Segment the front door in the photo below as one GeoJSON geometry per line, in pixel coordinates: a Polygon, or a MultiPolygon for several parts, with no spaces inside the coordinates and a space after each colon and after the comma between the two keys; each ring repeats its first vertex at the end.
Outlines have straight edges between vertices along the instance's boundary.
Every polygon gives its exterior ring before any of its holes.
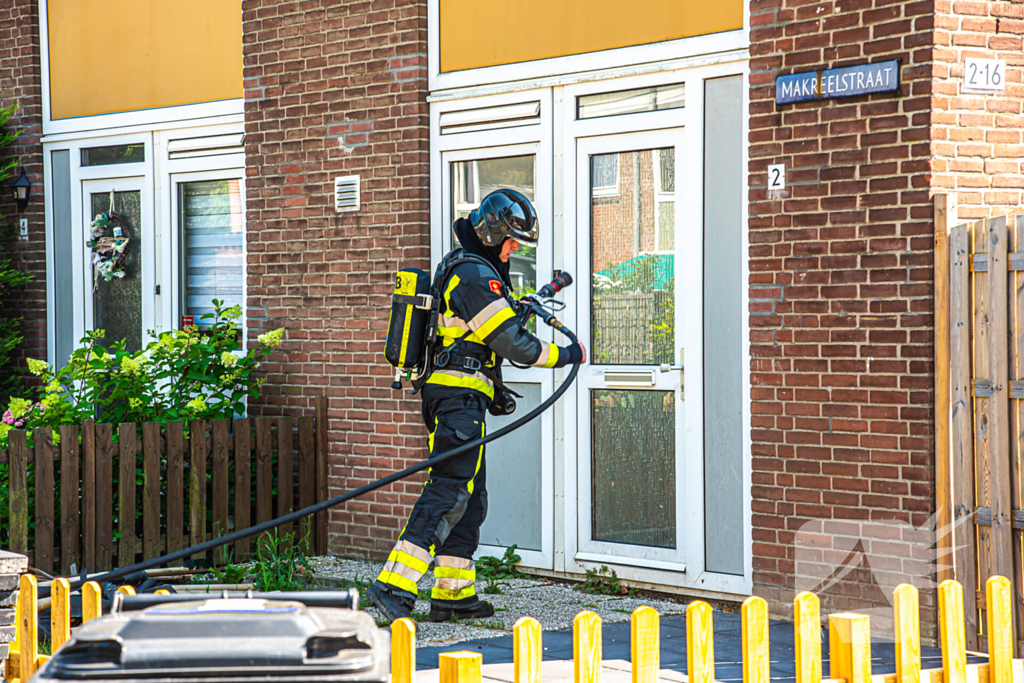
{"type": "Polygon", "coordinates": [[[576,316],[580,337],[588,347],[589,365],[581,370],[577,384],[577,561],[685,571],[690,534],[685,492],[686,410],[683,364],[686,347],[699,342],[699,296],[687,296],[687,292],[700,292],[700,225],[688,225],[677,201],[677,180],[684,153],[682,128],[580,139],[577,145],[576,176],[576,316]]]}
{"type": "Polygon", "coordinates": [[[152,214],[144,177],[82,180],[82,240],[86,244],[83,289],[84,293],[85,329],[105,331],[103,345],[108,346],[123,338],[126,351],[139,351],[145,344],[147,331],[155,328],[155,250],[152,214]],[[110,222],[96,219],[102,214],[111,217],[110,222]]]}

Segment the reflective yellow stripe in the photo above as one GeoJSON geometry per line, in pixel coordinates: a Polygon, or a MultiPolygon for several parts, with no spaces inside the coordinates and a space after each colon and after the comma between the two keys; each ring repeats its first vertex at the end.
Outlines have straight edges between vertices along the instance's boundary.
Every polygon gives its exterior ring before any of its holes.
{"type": "Polygon", "coordinates": [[[418,587],[416,582],[395,573],[382,571],[377,580],[388,585],[394,586],[411,593],[415,595],[418,594],[418,587]]]}
{"type": "Polygon", "coordinates": [[[409,345],[409,340],[411,324],[412,310],[413,309],[412,305],[407,305],[406,308],[403,331],[399,362],[399,367],[404,367],[406,363],[407,353],[409,345]]]}
{"type": "Polygon", "coordinates": [[[432,599],[447,600],[453,601],[467,598],[476,595],[475,584],[462,589],[458,590],[440,588],[436,587],[432,588],[431,595],[432,599]]]}
{"type": "Polygon", "coordinates": [[[416,571],[422,575],[429,569],[429,564],[405,552],[398,550],[392,550],[389,556],[389,561],[394,561],[404,565],[416,571]]]}
{"type": "Polygon", "coordinates": [[[547,368],[551,368],[555,366],[559,359],[559,348],[557,345],[549,343],[548,346],[548,356],[542,367],[547,368]]]}
{"type": "Polygon", "coordinates": [[[489,398],[493,399],[494,391],[492,386],[488,381],[469,376],[458,377],[448,374],[443,371],[435,371],[428,379],[426,383],[457,388],[465,388],[477,390],[484,394],[489,398]]]}
{"type": "Polygon", "coordinates": [[[504,322],[515,316],[514,311],[507,304],[492,316],[484,323],[474,330],[477,337],[485,339],[492,333],[504,322]]]}
{"type": "Polygon", "coordinates": [[[448,578],[472,581],[475,581],[475,569],[462,569],[455,567],[436,566],[434,570],[434,574],[435,578],[448,578]]]}
{"type": "MultiPolygon", "coordinates": [[[[470,495],[473,494],[475,486],[475,478],[479,473],[481,467],[484,448],[485,447],[481,446],[478,453],[478,457],[473,477],[468,483],[467,488],[470,495]]],[[[485,422],[481,422],[481,437],[485,436],[485,431],[486,427],[485,422]]]]}

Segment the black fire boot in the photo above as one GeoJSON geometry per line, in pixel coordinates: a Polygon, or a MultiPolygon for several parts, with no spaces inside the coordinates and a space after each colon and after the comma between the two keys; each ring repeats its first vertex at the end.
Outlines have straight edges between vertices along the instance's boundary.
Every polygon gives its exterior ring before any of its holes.
{"type": "Polygon", "coordinates": [[[415,601],[405,597],[397,595],[374,583],[366,593],[367,597],[390,623],[402,618],[410,618],[415,601]]]}
{"type": "Polygon", "coordinates": [[[458,619],[468,619],[485,618],[493,616],[495,612],[493,605],[474,596],[472,600],[468,600],[464,603],[456,605],[450,603],[440,604],[432,601],[429,616],[430,622],[443,622],[451,620],[453,615],[458,619]]]}

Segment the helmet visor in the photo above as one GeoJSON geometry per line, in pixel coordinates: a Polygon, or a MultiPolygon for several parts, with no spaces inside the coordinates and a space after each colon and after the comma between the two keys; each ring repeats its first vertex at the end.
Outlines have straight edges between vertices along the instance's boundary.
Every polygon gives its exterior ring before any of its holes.
{"type": "Polygon", "coordinates": [[[506,212],[503,216],[503,222],[508,232],[509,236],[529,246],[537,246],[539,231],[538,222],[532,211],[528,212],[522,211],[522,207],[516,205],[512,211],[506,212]]]}

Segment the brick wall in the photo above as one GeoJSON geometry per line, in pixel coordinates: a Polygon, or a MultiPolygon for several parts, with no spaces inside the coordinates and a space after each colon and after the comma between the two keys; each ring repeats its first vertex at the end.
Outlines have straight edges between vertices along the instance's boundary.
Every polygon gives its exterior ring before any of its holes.
{"type": "Polygon", "coordinates": [[[46,359],[47,355],[46,333],[45,244],[42,150],[40,139],[42,131],[41,73],[38,30],[38,3],[34,0],[0,0],[0,107],[16,102],[20,105],[8,125],[12,130],[21,131],[21,136],[14,146],[0,153],[19,157],[32,184],[30,204],[24,209],[19,209],[9,194],[7,185],[20,175],[20,167],[14,170],[14,176],[0,185],[0,215],[5,223],[12,222],[17,226],[20,219],[28,219],[29,238],[27,242],[19,240],[3,248],[11,255],[14,264],[33,273],[35,278],[25,289],[13,296],[16,314],[24,318],[21,331],[26,342],[14,353],[14,362],[23,367],[25,357],[46,359]]]}
{"type": "Polygon", "coordinates": [[[939,0],[935,3],[936,13],[934,70],[935,89],[932,101],[933,186],[941,191],[956,192],[959,206],[958,215],[960,221],[1019,212],[1024,193],[1024,172],[1021,159],[1024,155],[1022,104],[1024,100],[1022,40],[1024,33],[1024,5],[1010,2],[958,2],[939,0]],[[1007,60],[1006,89],[1002,94],[973,94],[963,92],[965,59],[970,57],[1007,60]]]}
{"type": "MultiPolygon", "coordinates": [[[[248,316],[251,336],[279,327],[287,328],[286,341],[265,368],[269,378],[254,414],[309,412],[316,394],[330,397],[330,489],[335,493],[376,479],[424,457],[425,437],[417,400],[389,388],[391,377],[382,355],[394,274],[400,266],[428,267],[428,111],[426,103],[426,3],[419,0],[375,0],[371,2],[283,2],[279,0],[244,0],[242,4],[247,173],[248,316]],[[353,174],[361,175],[362,207],[358,213],[334,213],[333,178],[353,174]]],[[[418,481],[408,480],[331,512],[329,531],[331,549],[349,555],[379,555],[391,546],[418,491],[418,481]]]]}
{"type": "Polygon", "coordinates": [[[926,526],[933,511],[932,398],[932,219],[929,153],[933,3],[884,0],[751,0],[750,167],[750,295],[753,469],[753,561],[755,592],[769,599],[775,612],[786,614],[797,589],[817,589],[824,612],[875,605],[881,618],[872,624],[885,631],[891,589],[902,580],[914,580],[920,586],[923,636],[934,637],[935,596],[927,577],[933,533],[926,526]],[[893,59],[900,60],[901,90],[898,96],[880,95],[776,107],[774,79],[781,74],[893,59]],[[788,189],[773,197],[766,191],[768,163],[785,163],[788,189]]]}

